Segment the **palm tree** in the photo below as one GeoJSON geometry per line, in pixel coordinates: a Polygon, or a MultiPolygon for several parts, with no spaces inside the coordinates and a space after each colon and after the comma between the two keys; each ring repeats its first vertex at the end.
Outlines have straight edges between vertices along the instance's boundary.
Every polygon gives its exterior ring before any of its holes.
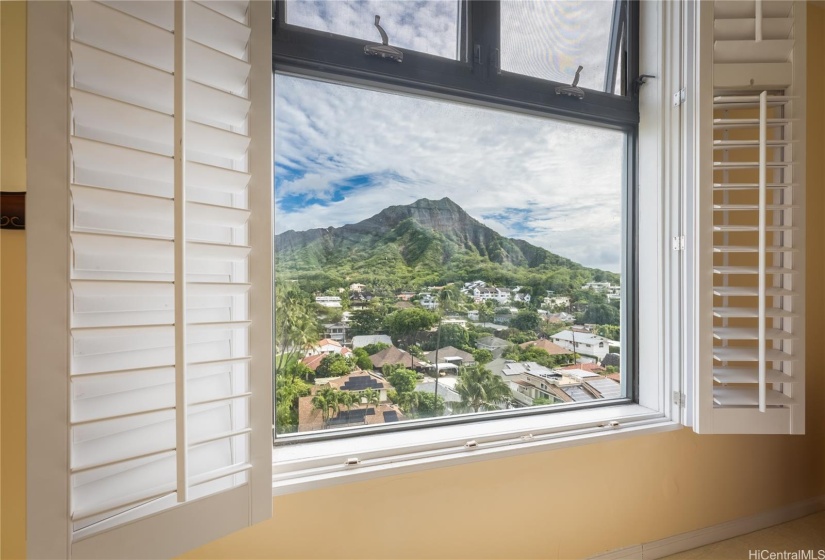
{"type": "Polygon", "coordinates": [[[501,378],[482,366],[467,367],[461,374],[455,388],[461,399],[461,407],[470,408],[475,412],[482,410],[497,410],[499,405],[509,401],[512,395],[508,386],[501,378]]]}
{"type": "Polygon", "coordinates": [[[324,427],[326,427],[330,417],[339,411],[339,404],[340,392],[332,387],[326,386],[313,396],[311,403],[312,403],[314,409],[321,410],[323,421],[324,419],[324,427]]]}
{"type": "Polygon", "coordinates": [[[341,391],[338,395],[338,402],[340,406],[346,407],[347,411],[348,421],[349,419],[349,414],[352,406],[360,401],[360,399],[350,391],[341,391]]]}
{"type": "Polygon", "coordinates": [[[371,404],[377,407],[380,402],[380,393],[374,389],[368,388],[360,392],[360,398],[365,399],[365,412],[371,404]]]}
{"type": "Polygon", "coordinates": [[[439,295],[439,317],[437,329],[437,337],[435,353],[435,390],[434,394],[438,396],[438,384],[440,375],[438,361],[438,356],[440,345],[440,336],[443,319],[445,314],[453,309],[458,302],[459,295],[456,291],[454,285],[444,286],[439,295]]]}

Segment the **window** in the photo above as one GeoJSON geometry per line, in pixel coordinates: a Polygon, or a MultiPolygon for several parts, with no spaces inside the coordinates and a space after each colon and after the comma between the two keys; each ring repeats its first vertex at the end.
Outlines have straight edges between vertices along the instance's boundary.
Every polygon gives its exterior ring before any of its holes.
{"type": "Polygon", "coordinates": [[[612,93],[636,66],[634,42],[623,39],[637,29],[637,5],[626,2],[423,2],[412,18],[410,3],[312,2],[287,0],[278,4],[274,36],[275,103],[276,327],[275,371],[276,435],[286,441],[297,436],[334,430],[337,434],[487,418],[633,400],[634,308],[629,299],[634,292],[634,148],[639,114],[635,92],[612,93]],[[385,32],[394,57],[370,56],[372,48],[385,32]]]}

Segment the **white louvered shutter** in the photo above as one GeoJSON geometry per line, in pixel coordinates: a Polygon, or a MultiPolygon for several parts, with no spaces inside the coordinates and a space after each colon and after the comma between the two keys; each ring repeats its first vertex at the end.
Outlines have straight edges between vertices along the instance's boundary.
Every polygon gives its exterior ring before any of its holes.
{"type": "MultiPolygon", "coordinates": [[[[68,367],[70,556],[99,556],[117,542],[117,530],[105,532],[154,514],[191,505],[193,517],[212,496],[221,496],[228,531],[262,519],[271,506],[271,489],[254,497],[252,479],[269,479],[271,448],[268,338],[271,283],[253,287],[253,277],[267,282],[268,274],[252,271],[251,211],[257,212],[259,269],[270,269],[271,208],[259,203],[271,197],[270,125],[271,58],[266,47],[253,52],[253,37],[269,46],[269,3],[244,0],[197,1],[74,1],[69,6],[68,52],[69,180],[64,192],[53,196],[69,196],[69,360],[68,367]],[[254,335],[264,342],[252,357],[254,335]],[[265,428],[265,435],[253,434],[253,426],[265,428]],[[268,450],[252,452],[262,441],[268,450]],[[252,472],[253,468],[267,471],[262,477],[252,472]],[[265,67],[252,74],[252,63],[265,67]],[[255,195],[253,186],[270,192],[255,195]],[[265,502],[253,509],[252,500],[265,502]]],[[[119,554],[142,556],[140,550],[121,549],[119,554]]],[[[145,555],[161,552],[148,543],[145,555]]]]}
{"type": "Polygon", "coordinates": [[[697,211],[698,306],[694,428],[701,433],[749,433],[804,434],[804,214],[805,2],[780,1],[717,1],[700,3],[700,54],[697,211]]]}

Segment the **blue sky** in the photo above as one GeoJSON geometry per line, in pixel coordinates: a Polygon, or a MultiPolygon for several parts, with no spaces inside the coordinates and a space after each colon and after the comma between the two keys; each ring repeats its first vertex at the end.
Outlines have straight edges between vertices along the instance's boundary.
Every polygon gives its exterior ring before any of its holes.
{"type": "MultiPolygon", "coordinates": [[[[504,235],[525,240],[586,265],[618,272],[620,265],[621,196],[624,135],[618,132],[428,100],[278,75],[275,79],[275,158],[276,232],[343,225],[366,219],[389,205],[408,204],[420,198],[440,199],[446,195],[479,220],[504,235]]],[[[427,34],[421,27],[445,28],[450,15],[443,2],[427,2],[407,17],[408,35],[427,34]]],[[[332,5],[353,6],[354,14],[376,10],[375,6],[339,1],[332,5]]],[[[449,40],[430,47],[449,52],[449,40]]],[[[380,2],[383,25],[389,3],[380,2]]],[[[389,20],[386,27],[393,43],[389,20]]],[[[403,7],[419,3],[402,2],[403,7]]]]}

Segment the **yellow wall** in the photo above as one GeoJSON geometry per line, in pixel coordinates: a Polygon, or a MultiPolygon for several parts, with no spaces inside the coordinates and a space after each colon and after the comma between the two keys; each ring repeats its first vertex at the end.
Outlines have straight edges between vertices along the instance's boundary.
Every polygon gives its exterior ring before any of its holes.
{"type": "MultiPolygon", "coordinates": [[[[25,325],[25,231],[3,230],[0,236],[0,501],[0,558],[22,558],[25,550],[25,454],[26,450],[25,417],[25,325]]],[[[4,191],[22,191],[26,189],[25,142],[25,3],[2,1],[0,5],[0,133],[0,188],[4,191]]]]}
{"type": "MultiPolygon", "coordinates": [[[[686,430],[391,477],[275,498],[273,519],[190,552],[184,558],[446,558],[573,558],[656,539],[767,510],[825,494],[825,406],[825,378],[818,335],[825,331],[825,298],[821,290],[825,267],[821,258],[825,248],[825,174],[825,85],[821,69],[825,66],[825,9],[809,8],[809,101],[808,258],[808,413],[807,436],[698,436],[686,430]]],[[[24,452],[25,396],[23,326],[24,241],[17,232],[2,232],[2,454],[2,558],[19,558],[25,542],[20,520],[24,515],[24,452]]],[[[23,113],[22,104],[6,105],[6,82],[23,80],[19,68],[6,64],[6,25],[20,26],[24,20],[19,11],[2,1],[3,49],[3,127],[5,136],[7,111],[23,113]]],[[[2,159],[20,176],[25,172],[22,154],[8,156],[4,145],[2,159]]],[[[25,44],[17,35],[18,52],[25,44]]]]}

